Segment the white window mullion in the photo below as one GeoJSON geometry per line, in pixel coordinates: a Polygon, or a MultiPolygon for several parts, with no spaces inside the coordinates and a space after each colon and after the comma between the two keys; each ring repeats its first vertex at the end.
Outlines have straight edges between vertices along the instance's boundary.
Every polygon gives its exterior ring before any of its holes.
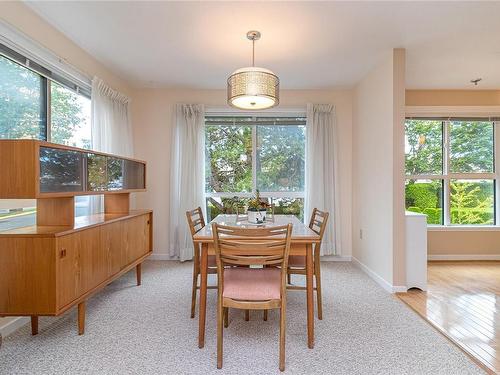
{"type": "Polygon", "coordinates": [[[257,186],[257,159],[256,161],[257,153],[257,126],[255,125],[253,126],[252,127],[252,191],[255,195],[256,192],[257,186]]]}
{"type": "Polygon", "coordinates": [[[500,140],[498,128],[500,125],[500,121],[494,121],[493,124],[494,148],[494,173],[495,195],[494,205],[495,209],[495,225],[500,225],[500,193],[499,172],[500,168],[498,167],[500,162],[500,140]]]}
{"type": "Polygon", "coordinates": [[[443,215],[444,213],[443,224],[446,225],[450,225],[451,220],[450,199],[450,181],[449,177],[450,165],[450,125],[449,121],[445,121],[443,127],[443,142],[444,140],[443,149],[443,156],[444,160],[443,167],[444,168],[443,173],[444,178],[443,187],[443,193],[444,197],[443,202],[443,215]]]}

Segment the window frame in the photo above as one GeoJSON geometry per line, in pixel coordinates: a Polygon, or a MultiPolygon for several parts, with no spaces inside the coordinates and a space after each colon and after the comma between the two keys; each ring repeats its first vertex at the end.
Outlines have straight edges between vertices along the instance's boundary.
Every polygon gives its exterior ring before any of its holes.
{"type": "Polygon", "coordinates": [[[78,95],[91,99],[91,87],[80,84],[75,81],[47,68],[42,64],[32,60],[31,59],[0,42],[0,55],[16,64],[37,74],[40,78],[40,100],[42,104],[40,111],[40,140],[52,142],[52,132],[51,105],[52,93],[51,89],[52,81],[74,92],[78,95]]]}
{"type": "MultiPolygon", "coordinates": [[[[226,124],[233,126],[240,126],[251,127],[252,131],[251,137],[252,139],[252,188],[251,192],[207,192],[206,178],[203,179],[204,202],[207,202],[207,198],[251,198],[255,196],[257,188],[257,126],[270,125],[265,123],[259,124],[256,118],[268,117],[271,118],[304,118],[303,124],[294,124],[290,123],[276,124],[276,126],[296,126],[301,125],[306,126],[306,112],[302,111],[292,110],[283,112],[281,111],[277,112],[273,111],[265,112],[224,112],[206,110],[205,115],[205,126],[218,126],[214,124],[207,124],[206,117],[226,117],[230,118],[241,117],[252,117],[252,123],[242,123],[226,124]]],[[[288,192],[282,191],[259,191],[261,198],[280,198],[303,199],[305,202],[305,177],[306,165],[304,165],[304,187],[302,191],[292,191],[288,192]]],[[[304,147],[306,147],[306,135],[304,135],[304,147]]],[[[208,205],[205,203],[205,209],[208,205]]]]}
{"type": "Polygon", "coordinates": [[[500,137],[496,136],[500,133],[500,118],[493,116],[476,116],[458,115],[454,116],[410,115],[406,114],[405,121],[410,120],[428,120],[441,121],[442,125],[442,150],[443,154],[442,163],[442,174],[424,174],[408,175],[405,170],[404,180],[435,180],[442,181],[442,200],[443,224],[428,224],[428,227],[437,230],[454,228],[452,229],[457,230],[468,228],[472,230],[475,228],[500,228],[500,200],[497,198],[500,197],[500,171],[498,167],[500,160],[500,137]],[[493,172],[479,172],[457,173],[450,171],[451,129],[451,121],[480,121],[492,123],[493,137],[493,172]],[[450,195],[451,189],[450,185],[452,180],[491,180],[493,183],[493,194],[494,224],[451,224],[451,206],[450,195]]]}

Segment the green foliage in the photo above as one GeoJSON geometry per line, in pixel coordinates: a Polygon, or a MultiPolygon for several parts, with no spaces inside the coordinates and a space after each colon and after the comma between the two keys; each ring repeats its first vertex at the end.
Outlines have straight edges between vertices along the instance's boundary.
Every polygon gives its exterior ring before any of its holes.
{"type": "Polygon", "coordinates": [[[408,183],[406,190],[406,197],[407,205],[422,208],[422,209],[430,207],[438,207],[438,201],[440,201],[440,197],[438,192],[435,186],[432,186],[432,183],[427,184],[423,183],[408,183]]]}
{"type": "MultiPolygon", "coordinates": [[[[11,139],[27,138],[32,139],[43,139],[45,134],[45,119],[42,115],[44,111],[41,93],[44,88],[42,77],[35,73],[5,58],[0,55],[0,138],[11,139]]],[[[76,146],[72,140],[73,135],[90,119],[84,117],[79,95],[70,90],[52,82],[51,87],[51,142],[76,146]]],[[[90,148],[90,139],[85,139],[77,146],[90,148]]]]}
{"type": "Polygon", "coordinates": [[[478,182],[452,181],[450,185],[450,200],[451,216],[450,220],[452,224],[494,224],[493,196],[493,184],[490,182],[478,182]]]}
{"type": "Polygon", "coordinates": [[[408,120],[405,122],[406,142],[406,153],[405,166],[407,175],[430,174],[442,174],[443,155],[442,150],[442,122],[433,120],[408,120]]]}
{"type": "Polygon", "coordinates": [[[455,121],[450,123],[450,171],[456,173],[481,172],[493,172],[493,126],[492,122],[469,121],[455,121]]]}

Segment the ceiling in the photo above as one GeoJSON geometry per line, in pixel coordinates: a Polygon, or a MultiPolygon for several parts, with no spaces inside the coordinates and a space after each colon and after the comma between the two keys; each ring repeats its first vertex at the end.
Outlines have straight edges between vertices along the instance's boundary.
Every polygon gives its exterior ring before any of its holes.
{"type": "Polygon", "coordinates": [[[379,62],[393,47],[407,48],[407,88],[473,88],[469,80],[479,77],[484,79],[477,88],[500,88],[500,2],[259,2],[156,2],[74,1],[68,2],[38,1],[27,3],[32,9],[76,43],[119,75],[139,87],[223,88],[228,75],[236,69],[251,64],[251,43],[245,38],[248,30],[255,29],[262,32],[262,39],[256,43],[256,65],[273,70],[280,77],[282,88],[297,89],[310,89],[353,86],[379,62]]]}

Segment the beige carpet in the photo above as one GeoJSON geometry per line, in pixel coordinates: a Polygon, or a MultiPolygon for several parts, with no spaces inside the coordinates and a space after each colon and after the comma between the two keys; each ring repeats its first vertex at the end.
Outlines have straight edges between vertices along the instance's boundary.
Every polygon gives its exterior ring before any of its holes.
{"type": "MultiPolygon", "coordinates": [[[[250,322],[245,322],[240,312],[230,313],[230,327],[225,330],[224,370],[216,370],[215,303],[216,291],[209,290],[206,343],[204,350],[197,347],[197,319],[189,319],[191,270],[192,264],[172,262],[146,262],[143,271],[143,286],[135,287],[135,274],[130,273],[115,282],[89,300],[87,310],[87,328],[84,337],[76,334],[76,314],[74,310],[58,318],[41,318],[39,336],[30,336],[28,326],[6,338],[0,351],[0,374],[278,374],[278,314],[272,311],[267,322],[262,321],[261,313],[252,312],[250,322]]],[[[384,291],[362,272],[349,263],[331,263],[322,264],[324,292],[324,320],[316,322],[316,347],[311,351],[306,344],[305,293],[289,291],[286,372],[292,374],[478,374],[484,373],[461,352],[401,302],[384,291]]]]}

